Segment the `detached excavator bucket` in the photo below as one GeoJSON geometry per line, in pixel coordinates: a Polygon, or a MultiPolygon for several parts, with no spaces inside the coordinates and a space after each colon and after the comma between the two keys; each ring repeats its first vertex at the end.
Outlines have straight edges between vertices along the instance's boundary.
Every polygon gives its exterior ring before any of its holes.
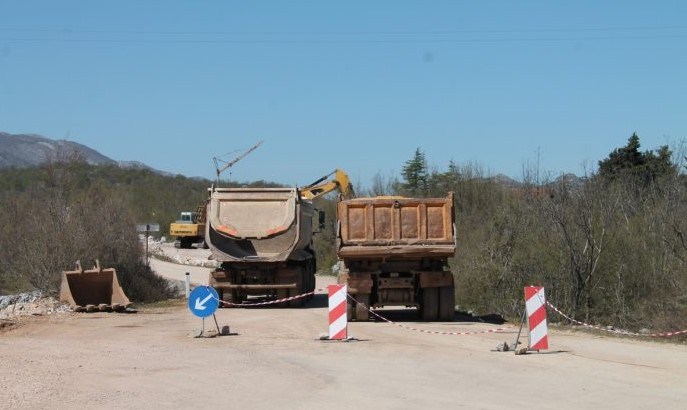
{"type": "Polygon", "coordinates": [[[83,270],[79,261],[76,262],[76,271],[63,271],[61,279],[60,301],[68,303],[76,312],[113,311],[125,311],[131,304],[119,284],[115,268],[100,269],[99,261],[96,260],[96,265],[90,270],[83,270]]]}

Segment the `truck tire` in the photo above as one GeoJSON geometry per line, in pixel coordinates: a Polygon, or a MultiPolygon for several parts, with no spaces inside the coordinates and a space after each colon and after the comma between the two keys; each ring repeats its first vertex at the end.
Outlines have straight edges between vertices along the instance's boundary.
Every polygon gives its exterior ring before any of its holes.
{"type": "MultiPolygon", "coordinates": [[[[299,299],[294,299],[289,301],[288,303],[288,307],[293,308],[297,308],[302,306],[304,301],[304,298],[297,298],[299,299]]],[[[297,290],[289,290],[289,296],[295,296],[300,294],[301,293],[297,290]]]]}
{"type": "Polygon", "coordinates": [[[313,259],[310,265],[311,272],[310,274],[310,278],[311,284],[310,291],[313,292],[313,295],[310,295],[309,300],[312,300],[314,297],[314,293],[316,289],[317,285],[316,280],[316,271],[317,273],[316,261],[317,260],[313,259]]]}
{"type": "MultiPolygon", "coordinates": [[[[306,281],[306,276],[308,275],[307,266],[301,266],[299,270],[296,281],[296,289],[289,289],[288,293],[290,297],[301,295],[303,291],[304,286],[303,285],[306,281]]],[[[302,307],[305,298],[301,298],[290,300],[287,305],[292,308],[302,307]]]]}
{"type": "MultiPolygon", "coordinates": [[[[223,293],[223,297],[221,296],[220,295],[220,299],[228,303],[237,304],[241,303],[236,290],[225,290],[223,293]]],[[[228,305],[224,305],[224,307],[233,307],[235,306],[228,305]]],[[[222,306],[222,304],[219,305],[222,306]]]]}
{"type": "MultiPolygon", "coordinates": [[[[316,285],[315,271],[316,271],[315,267],[315,263],[314,259],[308,261],[306,265],[305,281],[304,292],[314,292],[316,285]]],[[[305,301],[309,301],[313,299],[314,295],[310,293],[305,299],[305,301]]]]}
{"type": "Polygon", "coordinates": [[[311,274],[309,280],[311,282],[309,287],[308,288],[308,292],[314,292],[310,295],[305,299],[309,301],[313,299],[314,297],[314,293],[316,286],[314,274],[311,274]]]}
{"type": "Polygon", "coordinates": [[[356,319],[356,314],[355,303],[349,298],[347,298],[347,321],[350,322],[356,319]]]}
{"type": "Polygon", "coordinates": [[[439,295],[437,287],[428,287],[422,289],[422,298],[420,310],[420,315],[422,320],[427,321],[437,321],[439,314],[439,295]]]}
{"type": "MultiPolygon", "coordinates": [[[[276,297],[278,300],[287,298],[289,296],[289,292],[288,289],[277,289],[276,292],[276,297]]],[[[281,302],[275,305],[278,307],[283,308],[288,307],[288,302],[281,302]]]]}
{"type": "Polygon", "coordinates": [[[218,303],[218,308],[222,308],[226,306],[221,301],[226,301],[226,299],[224,293],[222,289],[217,289],[213,287],[213,289],[217,292],[219,300],[220,300],[219,305],[218,303]]]}
{"type": "Polygon", "coordinates": [[[439,321],[452,321],[453,319],[455,308],[455,294],[453,286],[446,286],[439,288],[439,321]]]}
{"type": "Polygon", "coordinates": [[[369,304],[370,294],[357,294],[355,297],[357,303],[355,307],[356,320],[360,322],[369,320],[370,313],[369,312],[369,304]]]}

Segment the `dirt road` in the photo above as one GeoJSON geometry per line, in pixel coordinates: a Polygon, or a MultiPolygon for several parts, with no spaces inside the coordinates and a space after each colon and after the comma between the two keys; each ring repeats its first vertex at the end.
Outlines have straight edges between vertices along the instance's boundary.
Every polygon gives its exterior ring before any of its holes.
{"type": "MultiPolygon", "coordinates": [[[[348,409],[547,408],[682,408],[687,398],[687,346],[623,339],[572,332],[550,331],[550,352],[520,356],[490,351],[500,342],[515,340],[515,327],[505,332],[458,336],[425,334],[385,323],[351,323],[348,332],[360,341],[344,342],[319,341],[317,336],[327,331],[326,297],[322,293],[301,309],[219,309],[216,316],[220,325],[230,325],[233,335],[213,338],[192,338],[192,330],[201,328],[201,319],[193,316],[181,301],[171,305],[141,308],[138,314],[100,313],[28,318],[16,327],[0,332],[0,408],[189,408],[304,409],[321,408],[348,409]]],[[[503,327],[481,323],[418,323],[408,311],[389,311],[384,314],[409,327],[452,332],[481,331],[503,327]]],[[[332,278],[318,278],[319,289],[332,278]]]]}
{"type": "Polygon", "coordinates": [[[161,276],[171,280],[184,281],[185,279],[186,273],[189,273],[190,281],[192,285],[207,285],[211,268],[184,265],[161,261],[154,259],[150,259],[151,267],[155,272],[161,276]]]}

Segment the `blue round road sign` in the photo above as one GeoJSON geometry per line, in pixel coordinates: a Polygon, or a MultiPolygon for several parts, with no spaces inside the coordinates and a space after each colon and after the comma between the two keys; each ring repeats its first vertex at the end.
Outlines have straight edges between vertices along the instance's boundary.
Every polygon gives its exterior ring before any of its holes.
{"type": "Polygon", "coordinates": [[[203,318],[210,316],[215,313],[219,305],[219,297],[217,292],[210,286],[199,286],[192,291],[189,297],[188,306],[192,313],[196,316],[203,318]]]}

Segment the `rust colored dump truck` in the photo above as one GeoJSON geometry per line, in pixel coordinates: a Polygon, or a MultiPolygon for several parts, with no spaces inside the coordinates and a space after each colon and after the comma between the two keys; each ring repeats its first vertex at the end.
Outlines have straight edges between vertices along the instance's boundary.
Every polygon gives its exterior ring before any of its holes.
{"type": "MultiPolygon", "coordinates": [[[[315,253],[312,247],[313,227],[313,217],[317,213],[311,201],[302,198],[298,188],[222,188],[212,187],[208,201],[205,238],[214,258],[221,265],[210,274],[209,285],[215,289],[222,300],[232,303],[243,303],[251,296],[273,299],[280,299],[313,291],[315,287],[314,274],[316,270],[315,253]]],[[[305,299],[300,298],[284,303],[291,307],[299,307],[305,299]]]]}
{"type": "Polygon", "coordinates": [[[348,300],[348,320],[364,321],[369,319],[368,307],[401,306],[418,308],[420,317],[424,320],[449,321],[453,319],[455,300],[453,275],[448,268],[448,258],[453,257],[456,252],[453,193],[448,193],[446,198],[413,198],[391,197],[362,198],[339,201],[337,211],[339,223],[338,229],[337,254],[339,261],[338,283],[348,284],[348,292],[358,303],[348,300]]]}

